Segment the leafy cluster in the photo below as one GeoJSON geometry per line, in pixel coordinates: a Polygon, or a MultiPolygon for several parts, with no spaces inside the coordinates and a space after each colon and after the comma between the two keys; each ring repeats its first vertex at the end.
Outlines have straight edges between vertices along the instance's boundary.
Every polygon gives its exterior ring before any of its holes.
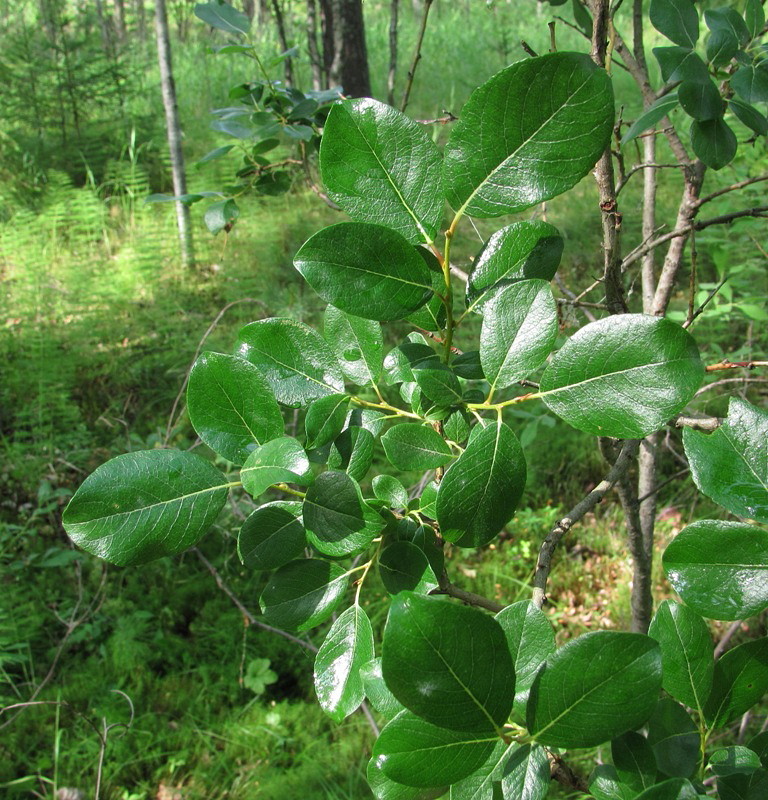
{"type": "MultiPolygon", "coordinates": [[[[544,798],[561,751],[612,742],[613,764],[596,769],[590,788],[596,798],[688,798],[704,793],[699,781],[707,762],[717,776],[722,797],[760,797],[768,777],[766,736],[744,747],[706,751],[710,734],[758,701],[768,686],[768,638],[741,645],[716,662],[703,616],[735,620],[768,608],[768,533],[759,525],[705,521],[687,527],[667,550],[664,561],[670,580],[687,605],[666,601],[657,612],[649,635],[600,630],[558,648],[544,612],[525,600],[492,616],[435,595],[446,591],[445,548],[485,546],[511,520],[526,487],[525,455],[504,411],[520,403],[540,400],[568,424],[597,436],[636,440],[661,428],[693,399],[705,372],[691,333],[666,319],[630,313],[590,323],[558,347],[557,307],[550,287],[564,244],[556,228],[542,221],[518,221],[499,230],[478,254],[467,282],[463,311],[456,308],[449,252],[463,217],[491,218],[523,210],[568,190],[590,171],[611,141],[615,106],[609,76],[584,55],[560,52],[511,65],[476,90],[466,104],[442,154],[420,125],[375,100],[344,100],[330,109],[320,149],[320,168],[327,192],[354,220],[327,227],[310,238],[297,253],[294,266],[328,305],[322,334],[289,318],[262,319],[243,327],[233,354],[204,353],[191,371],[187,398],[190,420],[202,441],[238,469],[229,477],[195,454],[164,449],[129,453],[100,466],[81,486],[64,514],[64,526],[77,545],[118,565],[132,565],[187,549],[209,529],[232,490],[243,487],[257,506],[238,534],[238,553],[246,567],[272,572],[259,603],[269,624],[303,633],[336,616],[314,662],[319,705],[340,721],[367,699],[386,720],[369,765],[369,781],[378,799],[418,800],[449,792],[452,798],[544,798]],[[373,567],[393,598],[380,649],[360,599],[373,567]],[[405,319],[415,330],[386,353],[381,322],[405,319]],[[379,441],[397,476],[370,473],[379,441]],[[285,429],[282,408],[303,410],[303,431],[285,429]],[[476,346],[465,323],[480,317],[476,346]],[[441,238],[446,200],[455,213],[441,238]]],[[[764,447],[768,416],[744,401],[734,401],[726,424],[714,434],[686,433],[685,445],[700,489],[733,512],[766,523],[768,470],[764,447]]]]}

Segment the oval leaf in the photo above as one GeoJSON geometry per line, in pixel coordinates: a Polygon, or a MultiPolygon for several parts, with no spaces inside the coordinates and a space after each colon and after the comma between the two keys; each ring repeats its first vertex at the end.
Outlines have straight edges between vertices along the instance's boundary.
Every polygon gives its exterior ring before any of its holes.
{"type": "Polygon", "coordinates": [[[630,127],[621,139],[622,146],[635,138],[640,134],[654,126],[671,112],[679,103],[678,97],[676,92],[671,92],[655,101],[630,127]]]}
{"type": "Polygon", "coordinates": [[[248,458],[242,468],[240,474],[243,487],[252,497],[256,498],[272,485],[284,482],[304,483],[310,468],[309,460],[304,450],[296,440],[289,437],[283,437],[273,440],[254,451],[248,458]]]}
{"type": "Polygon", "coordinates": [[[684,329],[666,319],[637,314],[625,314],[596,321],[579,330],[555,355],[542,376],[541,395],[548,407],[575,428],[595,435],[622,438],[639,438],[659,429],[688,403],[702,382],[704,371],[695,341],[684,329]]]}
{"type": "Polygon", "coordinates": [[[440,178],[441,154],[425,128],[391,107],[369,98],[344,101],[334,106],[325,124],[320,153],[321,176],[329,196],[355,220],[385,225],[395,230],[412,243],[431,242],[438,230],[443,212],[443,199],[440,178]]]}
{"type": "Polygon", "coordinates": [[[415,544],[409,541],[397,541],[386,547],[381,553],[378,560],[379,572],[383,584],[387,591],[393,595],[403,591],[413,591],[419,594],[426,594],[439,587],[439,582],[425,553],[415,544]]]}
{"type": "Polygon", "coordinates": [[[372,482],[372,488],[377,499],[387,503],[392,509],[402,509],[407,508],[409,500],[407,492],[400,481],[392,476],[386,475],[377,475],[372,482]]]}
{"type": "Polygon", "coordinates": [[[452,785],[450,791],[450,800],[493,800],[494,794],[494,783],[500,786],[503,768],[513,751],[520,747],[517,743],[508,744],[499,740],[485,763],[478,769],[466,778],[452,785]]]}
{"type": "Polygon", "coordinates": [[[527,727],[535,739],[546,745],[569,748],[591,747],[637,727],[647,720],[656,705],[661,687],[661,656],[658,644],[647,636],[630,633],[599,631],[583,635],[565,645],[549,658],[533,684],[527,710],[527,727]]]}
{"type": "Polygon", "coordinates": [[[366,697],[375,710],[388,720],[392,718],[405,709],[403,705],[395,698],[384,682],[381,670],[381,658],[375,658],[362,666],[360,672],[363,681],[366,697]]]}
{"type": "Polygon", "coordinates": [[[364,318],[380,321],[402,319],[424,305],[432,294],[432,281],[430,272],[424,260],[412,245],[400,234],[381,225],[361,223],[340,223],[323,229],[310,238],[299,250],[294,260],[295,267],[322,298],[338,308],[364,318]]]}
{"type": "Polygon", "coordinates": [[[699,20],[698,13],[692,0],[651,0],[649,12],[651,22],[656,29],[676,44],[688,47],[694,47],[699,35],[699,20]]]}
{"type": "Polygon", "coordinates": [[[614,119],[613,93],[609,77],[585,55],[561,52],[521,61],[503,70],[473,92],[451,134],[445,152],[444,181],[448,201],[457,212],[484,218],[517,212],[567,191],[591,170],[609,143],[614,119]]]}
{"type": "Polygon", "coordinates": [[[657,772],[657,767],[653,750],[645,737],[634,731],[629,731],[611,741],[611,752],[614,765],[619,780],[637,792],[641,792],[655,783],[657,772]]]}
{"type": "Polygon", "coordinates": [[[382,437],[381,441],[388,459],[399,470],[428,470],[443,466],[449,462],[453,456],[450,448],[443,439],[433,428],[417,423],[401,423],[390,428],[382,437]]]}
{"type": "Polygon", "coordinates": [[[383,356],[383,340],[381,328],[378,322],[347,314],[331,305],[327,307],[324,319],[324,337],[336,352],[344,375],[351,381],[362,386],[372,385],[379,379],[382,370],[383,356]]]}
{"type": "Polygon", "coordinates": [[[356,426],[350,426],[340,434],[334,442],[331,449],[328,460],[328,468],[332,470],[343,470],[354,480],[359,482],[364,479],[372,464],[374,445],[374,436],[368,429],[356,426]]]}
{"type": "Polygon", "coordinates": [[[246,567],[258,570],[268,570],[277,568],[299,557],[306,546],[306,537],[303,525],[297,517],[281,507],[268,504],[255,510],[244,522],[239,533],[237,546],[240,559],[246,567]]]}
{"type": "Polygon", "coordinates": [[[207,3],[197,3],[194,8],[195,15],[208,25],[231,34],[246,35],[250,29],[250,20],[247,15],[235,9],[229,4],[222,2],[209,2],[207,3]]]}
{"type": "Polygon", "coordinates": [[[691,126],[691,144],[695,154],[703,163],[714,170],[718,170],[726,166],[733,160],[737,150],[737,140],[735,135],[728,125],[721,119],[712,119],[712,120],[700,122],[695,119],[691,126]]]}
{"type": "Polygon", "coordinates": [[[534,743],[515,747],[503,769],[502,786],[504,800],[544,800],[548,793],[551,780],[551,769],[548,755],[544,748],[534,743]]]}
{"type": "Polygon", "coordinates": [[[435,800],[445,794],[448,787],[426,788],[421,788],[405,786],[389,779],[377,764],[374,759],[370,759],[367,766],[366,778],[375,800],[435,800]]]}
{"type": "Polygon", "coordinates": [[[386,683],[397,699],[411,711],[433,724],[461,731],[474,730],[493,732],[505,722],[512,706],[514,687],[514,671],[503,633],[498,623],[478,610],[403,591],[393,599],[384,634],[382,660],[382,671],[386,683]]]}
{"type": "Polygon", "coordinates": [[[305,418],[306,448],[311,449],[320,448],[334,440],[341,432],[345,424],[350,397],[346,395],[330,395],[313,401],[309,407],[305,418]]]}
{"type": "Polygon", "coordinates": [[[652,747],[659,770],[664,774],[672,777],[687,778],[695,773],[700,757],[700,737],[697,727],[683,706],[671,699],[665,697],[660,700],[648,723],[648,742],[652,747]]]}
{"type": "Polygon", "coordinates": [[[734,647],[716,661],[713,686],[704,714],[707,721],[714,727],[721,727],[748,710],[760,701],[768,689],[768,636],[734,647]]]}
{"type": "Polygon", "coordinates": [[[196,454],[172,450],[148,450],[119,455],[96,469],[80,486],[64,511],[62,521],[64,529],[77,546],[90,553],[119,566],[135,565],[181,552],[196,544],[214,522],[225,502],[230,487],[237,484],[229,483],[221,472],[196,454]]]}

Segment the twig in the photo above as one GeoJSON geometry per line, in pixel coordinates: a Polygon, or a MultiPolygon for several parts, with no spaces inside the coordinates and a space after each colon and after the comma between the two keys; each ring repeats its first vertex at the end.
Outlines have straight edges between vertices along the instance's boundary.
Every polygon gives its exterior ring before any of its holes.
{"type": "Polygon", "coordinates": [[[620,454],[604,480],[600,483],[567,514],[559,520],[541,545],[533,583],[534,584],[532,600],[540,609],[546,601],[546,586],[554,552],[561,539],[566,535],[573,525],[579,521],[601,501],[631,466],[639,446],[639,440],[626,440],[623,445],[620,454]]]}
{"type": "Polygon", "coordinates": [[[656,485],[653,490],[638,498],[637,502],[638,505],[658,493],[660,489],[668,485],[689,472],[689,468],[687,467],[680,470],[669,478],[656,485]]]}
{"type": "Polygon", "coordinates": [[[562,785],[568,788],[576,790],[585,794],[589,794],[589,788],[587,783],[584,778],[574,772],[572,768],[564,761],[560,755],[553,754],[548,750],[546,751],[550,762],[550,769],[551,779],[555,780],[562,785]]]}
{"type": "Polygon", "coordinates": [[[764,174],[759,176],[737,182],[714,192],[698,200],[695,206],[699,207],[729,192],[738,190],[759,182],[768,181],[768,174],[764,174]]]}
{"type": "Polygon", "coordinates": [[[426,125],[439,124],[444,125],[458,120],[458,117],[449,111],[445,111],[444,116],[432,119],[417,119],[416,122],[426,125]]]}
{"type": "Polygon", "coordinates": [[[738,631],[742,624],[742,620],[735,620],[729,627],[716,646],[714,652],[714,658],[717,659],[723,654],[734,634],[738,631]]]}
{"type": "MultiPolygon", "coordinates": [[[[695,232],[691,231],[691,259],[689,283],[689,299],[688,316],[682,327],[686,328],[690,326],[696,318],[704,309],[705,304],[712,298],[707,298],[707,300],[698,310],[694,311],[697,279],[697,266],[698,252],[696,247],[695,232]]],[[[724,285],[726,279],[725,277],[719,286],[724,285]]]]}
{"type": "Polygon", "coordinates": [[[421,58],[421,50],[426,30],[428,17],[433,1],[434,0],[424,0],[424,8],[412,62],[407,75],[407,79],[400,110],[404,112],[408,104],[418,64],[421,58]]]}
{"type": "Polygon", "coordinates": [[[675,417],[671,422],[674,427],[679,428],[689,427],[695,430],[707,431],[710,432],[715,430],[721,425],[721,420],[716,417],[691,417],[680,414],[675,417]]]}
{"type": "Polygon", "coordinates": [[[694,396],[694,399],[707,391],[725,384],[736,383],[768,383],[768,378],[757,378],[740,377],[736,378],[727,378],[712,382],[701,387],[694,396]]]}
{"type": "Polygon", "coordinates": [[[459,588],[452,584],[449,579],[446,571],[443,571],[440,582],[440,587],[432,592],[432,594],[443,594],[458,599],[467,604],[483,608],[492,612],[497,613],[505,607],[497,602],[476,594],[459,588]]]}
{"type": "Polygon", "coordinates": [[[534,50],[530,46],[525,40],[521,40],[520,43],[521,48],[526,52],[526,54],[533,58],[538,58],[538,53],[534,50]]]}
{"type": "Polygon", "coordinates": [[[731,369],[743,368],[752,370],[757,367],[764,367],[768,366],[768,361],[760,360],[754,360],[739,362],[733,362],[725,360],[716,364],[706,366],[705,368],[706,372],[713,372],[731,369]]]}
{"type": "Polygon", "coordinates": [[[632,166],[617,184],[616,195],[618,196],[633,175],[640,171],[647,169],[681,169],[683,165],[677,164],[664,164],[642,163],[632,166]]]}

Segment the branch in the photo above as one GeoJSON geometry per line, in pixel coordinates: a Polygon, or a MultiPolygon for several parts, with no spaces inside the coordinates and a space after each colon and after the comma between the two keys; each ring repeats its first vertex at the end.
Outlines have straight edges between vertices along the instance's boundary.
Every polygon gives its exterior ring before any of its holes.
{"type": "Polygon", "coordinates": [[[540,609],[546,601],[545,591],[554,551],[561,540],[575,524],[597,505],[627,471],[631,465],[639,447],[639,440],[626,440],[623,445],[620,454],[604,480],[600,483],[567,514],[557,522],[541,546],[533,583],[534,585],[532,600],[540,609]]]}
{"type": "Polygon", "coordinates": [[[433,591],[431,594],[443,594],[458,599],[467,604],[483,608],[492,612],[497,613],[506,607],[489,599],[471,592],[466,591],[457,587],[451,583],[445,570],[444,570],[440,580],[440,585],[438,589],[433,591]]]}
{"type": "Polygon", "coordinates": [[[677,164],[666,164],[644,163],[633,165],[619,182],[616,191],[617,196],[624,188],[628,182],[631,176],[640,171],[647,169],[681,169],[683,165],[677,164]]]}
{"type": "Polygon", "coordinates": [[[711,365],[705,367],[706,372],[714,372],[724,370],[741,368],[750,369],[750,370],[759,367],[764,367],[768,366],[768,361],[762,360],[754,360],[739,362],[733,362],[725,360],[724,361],[711,365]]]}
{"type": "Polygon", "coordinates": [[[715,417],[692,417],[679,414],[671,422],[674,427],[679,428],[689,427],[695,430],[707,431],[710,432],[715,430],[721,425],[721,420],[715,417]]]}
{"type": "Polygon", "coordinates": [[[730,185],[699,199],[696,205],[699,207],[727,193],[741,189],[745,187],[759,182],[768,181],[768,174],[764,174],[753,178],[744,180],[730,185]]]}
{"type": "Polygon", "coordinates": [[[755,378],[739,377],[737,378],[728,378],[719,380],[705,385],[698,390],[694,396],[694,399],[707,391],[722,385],[734,383],[768,383],[768,378],[755,378]]]}
{"type": "Polygon", "coordinates": [[[408,104],[418,64],[421,59],[421,49],[425,35],[428,17],[433,1],[434,0],[425,0],[423,14],[412,61],[407,77],[406,85],[401,103],[401,112],[405,111],[408,104]]]}
{"type": "Polygon", "coordinates": [[[579,791],[585,794],[589,794],[589,788],[585,779],[573,771],[569,765],[564,761],[560,755],[554,754],[547,750],[547,755],[550,762],[550,770],[551,778],[567,788],[579,791]]]}

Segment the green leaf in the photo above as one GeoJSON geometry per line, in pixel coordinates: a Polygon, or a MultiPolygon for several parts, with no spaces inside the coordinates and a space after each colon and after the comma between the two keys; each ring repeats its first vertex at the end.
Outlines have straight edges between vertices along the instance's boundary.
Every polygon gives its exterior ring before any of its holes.
{"type": "Polygon", "coordinates": [[[589,779],[589,789],[592,796],[598,800],[634,800],[637,794],[632,788],[620,782],[615,767],[610,764],[600,764],[593,771],[589,779]]]}
{"type": "Polygon", "coordinates": [[[306,442],[306,449],[320,448],[334,440],[342,432],[346,420],[350,397],[346,395],[331,395],[314,400],[308,408],[305,420],[306,442]]]}
{"type": "Polygon", "coordinates": [[[698,82],[705,82],[709,80],[709,74],[706,66],[698,54],[688,48],[676,46],[653,48],[653,52],[659,64],[664,82],[671,83],[682,80],[698,82]]]}
{"type": "Polygon", "coordinates": [[[204,353],[196,361],[190,373],[187,391],[187,407],[191,423],[203,442],[218,454],[235,464],[242,464],[255,447],[283,434],[283,419],[270,387],[256,367],[244,359],[217,353],[204,353]]]}
{"type": "Polygon", "coordinates": [[[333,353],[319,334],[304,324],[285,318],[272,318],[251,323],[240,330],[236,354],[258,367],[271,387],[278,402],[293,408],[307,406],[312,400],[331,394],[343,393],[344,383],[340,367],[333,353]]]}
{"type": "Polygon", "coordinates": [[[363,681],[366,696],[375,710],[388,720],[392,718],[405,709],[403,705],[397,700],[385,684],[381,671],[381,658],[375,658],[363,665],[360,670],[360,674],[363,681]]]}
{"type": "Polygon", "coordinates": [[[543,400],[549,408],[573,427],[595,435],[622,438],[641,438],[660,428],[687,404],[702,382],[704,371],[695,342],[688,332],[666,319],[637,314],[625,314],[596,321],[579,330],[555,355],[542,376],[540,388],[543,400]]]}
{"type": "Polygon", "coordinates": [[[502,784],[504,800],[543,800],[547,796],[551,780],[551,771],[549,759],[543,747],[535,744],[526,744],[515,748],[504,767],[502,778],[502,784]]]}
{"type": "Polygon", "coordinates": [[[548,283],[542,280],[525,280],[503,288],[485,305],[480,340],[480,356],[482,367],[492,394],[497,389],[506,387],[525,378],[542,365],[554,347],[558,332],[558,320],[556,304],[548,283]]]}
{"type": "Polygon", "coordinates": [[[424,489],[419,499],[419,510],[422,515],[435,520],[437,515],[436,508],[436,504],[439,485],[432,480],[424,489]]]}
{"type": "Polygon", "coordinates": [[[340,309],[364,318],[380,321],[402,319],[424,305],[432,294],[432,281],[430,272],[424,260],[402,235],[384,226],[365,223],[350,222],[333,225],[319,231],[302,246],[294,258],[294,265],[314,290],[325,300],[340,309]]]}
{"type": "Polygon", "coordinates": [[[744,15],[745,23],[749,34],[752,39],[756,38],[762,30],[765,24],[766,18],[764,9],[761,0],[746,0],[746,5],[744,15]]]}
{"type": "Polygon", "coordinates": [[[447,407],[461,403],[463,398],[462,390],[457,377],[449,367],[437,361],[425,364],[413,369],[413,373],[416,383],[427,398],[440,407],[447,407]]]}
{"type": "Polygon", "coordinates": [[[377,475],[372,482],[372,488],[377,499],[387,503],[392,509],[403,509],[408,507],[409,498],[406,490],[398,479],[388,475],[377,475]]]}
{"type": "Polygon", "coordinates": [[[455,211],[477,217],[494,217],[523,210],[567,191],[591,170],[609,143],[614,119],[614,106],[611,82],[604,70],[597,68],[587,55],[559,52],[521,61],[503,70],[473,92],[452,131],[446,147],[443,176],[447,199],[455,211]]]}
{"type": "Polygon", "coordinates": [[[360,606],[353,605],[342,613],[334,622],[316,656],[314,670],[314,684],[320,706],[335,722],[340,722],[359,707],[365,696],[363,681],[360,675],[360,668],[372,659],[374,654],[373,631],[368,617],[360,606]]]}
{"type": "Polygon", "coordinates": [[[425,554],[435,576],[441,576],[444,568],[444,556],[442,548],[438,542],[434,529],[429,525],[419,525],[411,524],[412,520],[405,519],[398,523],[396,534],[398,541],[406,541],[415,545],[425,554]]]}
{"type": "Polygon", "coordinates": [[[484,380],[484,376],[480,362],[480,357],[479,350],[466,351],[458,355],[452,360],[451,364],[454,371],[458,376],[467,380],[484,380]]]}
{"type": "Polygon", "coordinates": [[[522,495],[526,479],[526,463],[520,444],[509,427],[500,422],[480,430],[471,438],[464,452],[447,470],[439,486],[436,504],[437,519],[444,539],[464,547],[479,547],[491,541],[511,518],[522,495]]]}
{"type": "Polygon", "coordinates": [[[385,682],[397,699],[411,711],[431,723],[459,731],[483,731],[491,734],[506,721],[513,703],[514,671],[502,629],[496,621],[478,610],[407,592],[402,592],[393,598],[383,638],[382,669],[385,682]]]}
{"type": "Polygon", "coordinates": [[[702,520],[685,527],[667,547],[663,556],[664,569],[672,586],[688,605],[707,618],[728,620],[743,619],[759,613],[768,606],[768,531],[749,524],[702,520]]]}
{"type": "Polygon", "coordinates": [[[697,82],[683,81],[677,90],[680,104],[686,113],[693,118],[700,121],[707,121],[721,118],[724,114],[725,104],[715,83],[711,80],[702,83],[697,82]]]}
{"type": "Polygon", "coordinates": [[[722,777],[739,774],[749,774],[761,768],[762,764],[759,755],[748,748],[743,746],[732,746],[718,749],[710,756],[709,765],[715,775],[722,777]]]}
{"type": "Polygon", "coordinates": [[[493,800],[494,794],[494,783],[500,784],[504,765],[514,751],[520,747],[517,743],[507,744],[499,739],[487,760],[481,767],[466,778],[452,785],[450,791],[450,800],[493,800]]]}
{"type": "Polygon", "coordinates": [[[367,766],[367,780],[374,797],[378,800],[434,800],[440,797],[447,791],[448,787],[426,788],[409,787],[395,782],[386,777],[380,767],[376,764],[375,759],[370,759],[367,766]]]}
{"type": "Polygon", "coordinates": [[[270,504],[266,504],[253,512],[244,522],[238,536],[237,549],[241,562],[248,568],[259,570],[269,570],[277,568],[301,556],[306,545],[306,534],[301,521],[293,514],[281,507],[270,504]]]}
{"type": "Polygon", "coordinates": [[[648,742],[652,746],[659,770],[670,777],[685,778],[692,776],[696,771],[700,755],[700,737],[696,725],[682,706],[668,698],[661,698],[648,723],[648,742]]]}
{"type": "Polygon", "coordinates": [[[649,635],[658,641],[661,649],[663,676],[662,686],[667,693],[687,706],[701,711],[711,691],[714,667],[713,644],[707,625],[701,617],[690,609],[667,599],[659,606],[649,628],[649,635]]]}
{"type": "Polygon", "coordinates": [[[441,154],[425,128],[391,107],[369,98],[344,101],[334,106],[325,124],[320,153],[321,176],[329,196],[355,220],[385,225],[397,231],[412,243],[431,242],[439,228],[443,213],[443,201],[440,177],[441,154]]]}
{"type": "Polygon", "coordinates": [[[527,727],[533,737],[544,745],[569,748],[591,747],[638,727],[646,721],[655,707],[661,687],[661,656],[658,644],[647,636],[631,633],[599,631],[585,634],[563,646],[548,659],[533,684],[527,710],[527,727]]]}
{"type": "Polygon", "coordinates": [[[223,2],[210,2],[208,3],[197,3],[194,8],[195,15],[208,25],[231,34],[247,35],[250,29],[250,20],[247,15],[235,9],[230,5],[223,2]]]}
{"type": "Polygon", "coordinates": [[[370,468],[373,460],[374,436],[368,429],[357,426],[350,426],[340,434],[334,442],[328,460],[328,468],[334,470],[343,470],[354,480],[359,482],[364,479],[370,468]]]}
{"type": "Polygon", "coordinates": [[[699,19],[697,10],[692,0],[651,0],[649,12],[651,22],[656,29],[676,44],[693,48],[698,40],[699,32],[699,19]]]}
{"type": "Polygon", "coordinates": [[[718,777],[717,782],[718,797],[722,800],[763,800],[768,794],[768,770],[759,769],[749,775],[741,774],[718,777]]]}
{"type": "Polygon", "coordinates": [[[229,153],[236,145],[225,145],[227,146],[218,147],[208,153],[195,163],[195,167],[199,167],[209,162],[219,158],[229,153]]]}
{"type": "Polygon", "coordinates": [[[390,594],[394,595],[402,591],[413,591],[419,594],[426,594],[439,587],[439,581],[429,562],[426,555],[417,545],[407,541],[396,541],[385,548],[381,553],[378,560],[380,577],[385,588],[390,594]]]}
{"type": "Polygon", "coordinates": [[[716,661],[712,693],[704,710],[705,717],[712,727],[721,727],[748,710],[760,701],[768,688],[768,636],[741,644],[733,648],[716,661]]]}
{"type": "Polygon", "coordinates": [[[310,467],[309,461],[303,448],[294,438],[282,437],[273,440],[253,451],[241,469],[240,476],[243,487],[253,498],[257,498],[272,485],[285,482],[305,484],[310,467]]]}
{"type": "Polygon", "coordinates": [[[260,606],[267,622],[287,630],[306,631],[328,619],[341,601],[347,586],[347,575],[339,564],[317,559],[299,559],[286,564],[273,573],[260,598],[260,606]]]}
{"type": "Polygon", "coordinates": [[[478,309],[501,288],[518,281],[536,279],[548,282],[554,277],[562,256],[564,241],[557,228],[544,221],[518,221],[497,231],[488,240],[475,261],[467,282],[466,299],[468,310],[478,309]]]}
{"type": "Polygon", "coordinates": [[[705,20],[708,27],[711,31],[721,30],[726,30],[732,33],[737,39],[742,46],[748,44],[751,38],[750,33],[744,20],[738,12],[734,9],[728,7],[711,10],[706,10],[704,13],[705,20]]]}
{"type": "Polygon", "coordinates": [[[120,455],[103,464],[87,477],[72,497],[62,516],[63,527],[75,544],[87,552],[119,566],[135,565],[181,552],[196,544],[214,522],[225,502],[230,486],[224,475],[201,457],[191,453],[172,450],[147,450],[120,455]]]}
{"type": "Polygon", "coordinates": [[[423,247],[417,247],[416,251],[425,261],[430,271],[431,283],[433,294],[425,305],[405,318],[411,325],[429,331],[437,332],[444,329],[446,320],[446,307],[440,295],[444,295],[446,290],[444,276],[435,255],[423,247]]]}
{"type": "Polygon", "coordinates": [[[730,85],[743,101],[751,103],[768,101],[768,69],[764,65],[752,66],[745,65],[738,68],[731,78],[730,85]]]}
{"type": "Polygon", "coordinates": [[[382,437],[381,441],[388,459],[399,470],[423,470],[434,469],[450,462],[453,456],[450,448],[439,434],[431,427],[417,423],[401,423],[390,428],[382,437]]]}
{"type": "Polygon", "coordinates": [[[711,33],[707,42],[706,51],[707,59],[713,67],[722,67],[728,64],[736,54],[739,48],[738,39],[730,30],[719,29],[711,33]]]}
{"type": "Polygon", "coordinates": [[[467,412],[462,409],[458,409],[449,415],[443,424],[443,432],[446,439],[455,443],[461,444],[467,440],[470,432],[469,418],[467,412]]]}
{"type": "Polygon", "coordinates": [[[721,118],[704,122],[694,121],[691,126],[691,144],[695,154],[705,165],[713,169],[718,170],[728,165],[733,159],[737,150],[737,139],[728,125],[721,118]]]}
{"type": "Polygon", "coordinates": [[[572,0],[572,10],[576,24],[586,36],[591,36],[593,26],[592,17],[586,6],[582,2],[582,0],[572,0]]]}
{"type": "Polygon", "coordinates": [[[269,659],[261,658],[257,658],[250,661],[242,681],[243,685],[252,691],[257,696],[263,694],[268,686],[274,683],[278,680],[278,674],[269,668],[271,663],[269,659]]]}
{"type": "Polygon", "coordinates": [[[635,800],[696,800],[699,796],[694,786],[687,780],[683,778],[673,778],[650,787],[640,794],[635,797],[635,800]]]}
{"type": "Polygon", "coordinates": [[[623,146],[647,130],[654,126],[676,108],[679,102],[677,92],[670,92],[657,100],[632,124],[624,135],[621,140],[621,146],[623,146]]]}
{"type": "Polygon", "coordinates": [[[321,474],[308,489],[303,507],[303,519],[309,541],[320,553],[334,557],[348,556],[362,552],[369,546],[372,540],[384,528],[384,522],[378,513],[364,502],[358,485],[346,472],[328,471],[321,474]]]}
{"type": "Polygon", "coordinates": [[[749,748],[758,754],[761,760],[762,766],[765,767],[768,765],[768,731],[763,731],[749,741],[749,748]]]}
{"type": "Polygon", "coordinates": [[[326,340],[336,352],[343,373],[351,381],[362,386],[372,385],[379,379],[382,370],[383,354],[383,340],[381,327],[378,322],[351,315],[329,305],[326,310],[324,320],[324,335],[326,340]]]}
{"type": "Polygon", "coordinates": [[[204,223],[211,234],[215,235],[228,226],[239,216],[239,209],[235,200],[230,198],[225,200],[215,202],[206,209],[204,216],[204,223]]]}
{"type": "Polygon", "coordinates": [[[555,650],[555,635],[552,626],[544,613],[532,601],[519,601],[507,607],[498,613],[495,618],[503,629],[515,669],[515,685],[514,712],[521,721],[525,721],[525,712],[532,684],[540,667],[555,650]]]}
{"type": "Polygon", "coordinates": [[[455,783],[480,768],[490,755],[498,738],[496,734],[456,731],[436,726],[406,711],[398,715],[383,728],[373,748],[372,759],[388,778],[408,786],[425,787],[436,787],[455,783]]]}
{"type": "Polygon", "coordinates": [[[728,99],[728,107],[739,120],[757,134],[763,136],[768,135],[768,119],[754,107],[735,98],[728,99]]]}
{"type": "Polygon", "coordinates": [[[636,792],[641,792],[654,784],[656,779],[657,767],[653,750],[645,737],[634,731],[629,731],[612,740],[611,745],[612,758],[618,779],[622,783],[630,787],[636,792]]]}

